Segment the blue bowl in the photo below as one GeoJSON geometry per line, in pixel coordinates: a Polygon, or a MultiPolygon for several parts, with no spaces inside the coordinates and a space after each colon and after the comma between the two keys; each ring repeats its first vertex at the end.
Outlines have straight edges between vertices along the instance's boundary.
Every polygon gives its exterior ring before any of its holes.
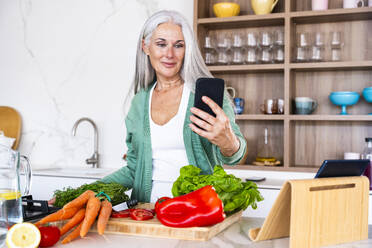
{"type": "Polygon", "coordinates": [[[359,93],[355,92],[337,91],[339,92],[331,92],[331,94],[329,96],[330,99],[333,104],[338,105],[342,107],[341,115],[347,115],[346,108],[346,106],[353,105],[357,103],[359,99],[360,96],[359,93]]]}
{"type": "Polygon", "coordinates": [[[372,102],[372,87],[367,87],[369,88],[364,88],[363,92],[362,92],[364,99],[368,102],[372,102]]]}

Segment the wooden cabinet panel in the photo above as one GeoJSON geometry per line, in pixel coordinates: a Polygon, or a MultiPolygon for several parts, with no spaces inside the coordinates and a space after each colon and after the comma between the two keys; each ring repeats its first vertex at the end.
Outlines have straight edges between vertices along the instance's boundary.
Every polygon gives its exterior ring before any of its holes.
{"type": "Polygon", "coordinates": [[[318,167],[322,164],[323,160],[330,159],[343,159],[344,153],[347,152],[353,152],[362,153],[364,146],[364,137],[372,137],[372,122],[348,121],[293,121],[291,124],[291,148],[292,146],[291,166],[306,167],[318,167]]]}

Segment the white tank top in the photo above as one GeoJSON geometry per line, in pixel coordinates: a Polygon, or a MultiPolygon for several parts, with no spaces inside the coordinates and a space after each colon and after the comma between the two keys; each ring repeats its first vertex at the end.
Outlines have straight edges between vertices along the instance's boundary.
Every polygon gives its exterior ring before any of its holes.
{"type": "Polygon", "coordinates": [[[155,84],[150,91],[149,108],[150,131],[151,135],[152,153],[153,174],[152,176],[153,184],[151,198],[151,202],[155,202],[159,197],[166,196],[172,197],[171,188],[174,181],[178,178],[180,169],[182,167],[189,164],[188,161],[183,138],[183,129],[190,91],[184,83],[180,104],[176,115],[164,125],[159,125],[153,122],[151,115],[151,101],[154,88],[157,85],[155,84]]]}

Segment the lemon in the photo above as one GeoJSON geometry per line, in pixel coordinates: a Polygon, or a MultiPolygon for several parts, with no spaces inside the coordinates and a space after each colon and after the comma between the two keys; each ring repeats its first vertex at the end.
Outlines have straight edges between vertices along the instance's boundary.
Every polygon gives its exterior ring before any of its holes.
{"type": "Polygon", "coordinates": [[[0,193],[0,198],[7,200],[12,200],[17,199],[21,197],[21,193],[19,191],[15,191],[8,190],[1,192],[0,193]]]}
{"type": "Polygon", "coordinates": [[[8,247],[9,248],[37,248],[39,244],[41,239],[41,235],[39,230],[34,224],[25,222],[26,223],[21,223],[13,225],[8,232],[6,238],[6,243],[8,247]]]}

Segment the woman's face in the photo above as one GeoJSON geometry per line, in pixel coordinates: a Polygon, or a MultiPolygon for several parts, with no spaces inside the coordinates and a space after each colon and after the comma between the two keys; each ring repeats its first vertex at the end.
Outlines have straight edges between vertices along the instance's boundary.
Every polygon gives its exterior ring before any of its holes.
{"type": "Polygon", "coordinates": [[[185,53],[185,43],[181,27],[179,25],[171,23],[163,23],[158,26],[154,31],[150,40],[149,44],[143,44],[143,49],[145,53],[149,56],[151,64],[155,71],[158,78],[171,79],[178,78],[182,66],[185,53]]]}

